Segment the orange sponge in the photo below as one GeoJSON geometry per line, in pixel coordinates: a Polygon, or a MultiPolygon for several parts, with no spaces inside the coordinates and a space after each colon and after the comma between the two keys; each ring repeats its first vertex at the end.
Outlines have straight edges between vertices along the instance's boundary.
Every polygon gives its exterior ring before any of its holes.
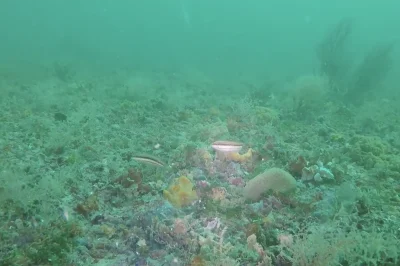
{"type": "Polygon", "coordinates": [[[164,197],[173,205],[176,207],[181,207],[186,206],[197,200],[197,194],[195,190],[193,190],[193,185],[191,181],[186,176],[182,176],[180,177],[175,179],[174,184],[171,185],[168,190],[164,190],[163,193],[164,197]]]}

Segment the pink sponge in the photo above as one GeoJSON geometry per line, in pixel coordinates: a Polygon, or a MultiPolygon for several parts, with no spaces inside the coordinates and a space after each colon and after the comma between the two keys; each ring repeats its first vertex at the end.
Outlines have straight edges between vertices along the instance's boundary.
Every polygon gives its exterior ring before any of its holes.
{"type": "Polygon", "coordinates": [[[261,195],[268,190],[272,190],[276,192],[285,193],[292,191],[296,188],[296,181],[293,176],[289,173],[279,168],[271,168],[253,178],[253,179],[249,180],[244,188],[243,192],[246,199],[256,200],[260,199],[261,195]]]}

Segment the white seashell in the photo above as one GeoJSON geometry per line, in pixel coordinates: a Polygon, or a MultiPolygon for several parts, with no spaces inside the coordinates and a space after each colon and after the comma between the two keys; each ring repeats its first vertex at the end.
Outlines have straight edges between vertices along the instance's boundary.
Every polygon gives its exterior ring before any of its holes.
{"type": "Polygon", "coordinates": [[[333,179],[334,179],[334,175],[333,174],[329,169],[322,167],[319,170],[319,174],[320,174],[322,178],[333,179]]]}
{"type": "Polygon", "coordinates": [[[316,173],[314,176],[314,180],[317,182],[322,182],[322,178],[320,174],[321,173],[316,173]]]}
{"type": "Polygon", "coordinates": [[[312,171],[311,167],[304,167],[302,170],[302,174],[301,179],[304,181],[308,181],[313,179],[314,172],[312,171]]]}

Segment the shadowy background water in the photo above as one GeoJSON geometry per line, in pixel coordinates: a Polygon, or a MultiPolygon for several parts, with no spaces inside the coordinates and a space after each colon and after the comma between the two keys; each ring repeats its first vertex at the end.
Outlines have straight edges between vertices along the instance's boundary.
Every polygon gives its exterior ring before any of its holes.
{"type": "Polygon", "coordinates": [[[342,18],[351,18],[355,23],[351,49],[356,59],[367,50],[378,43],[385,42],[398,41],[400,25],[397,12],[400,8],[398,1],[389,0],[384,2],[370,1],[264,1],[256,0],[251,2],[226,0],[215,1],[211,0],[197,1],[188,0],[154,1],[66,1],[13,1],[5,0],[0,3],[0,26],[1,38],[0,49],[1,65],[15,68],[21,71],[31,69],[38,65],[60,61],[70,63],[94,71],[113,71],[123,68],[177,70],[187,67],[195,68],[214,76],[231,79],[243,75],[261,78],[272,75],[286,78],[312,72],[316,67],[315,46],[329,29],[342,18]]]}

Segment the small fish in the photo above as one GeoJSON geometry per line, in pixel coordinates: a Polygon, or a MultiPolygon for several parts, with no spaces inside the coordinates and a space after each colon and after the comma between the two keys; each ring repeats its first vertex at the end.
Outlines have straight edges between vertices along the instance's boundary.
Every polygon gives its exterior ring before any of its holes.
{"type": "Polygon", "coordinates": [[[239,142],[229,141],[214,141],[216,142],[212,143],[212,148],[217,151],[226,152],[238,152],[242,149],[243,145],[243,144],[239,142]]]}
{"type": "Polygon", "coordinates": [[[135,160],[139,162],[160,167],[164,167],[166,164],[164,162],[157,158],[150,155],[136,155],[132,157],[135,160]]]}

